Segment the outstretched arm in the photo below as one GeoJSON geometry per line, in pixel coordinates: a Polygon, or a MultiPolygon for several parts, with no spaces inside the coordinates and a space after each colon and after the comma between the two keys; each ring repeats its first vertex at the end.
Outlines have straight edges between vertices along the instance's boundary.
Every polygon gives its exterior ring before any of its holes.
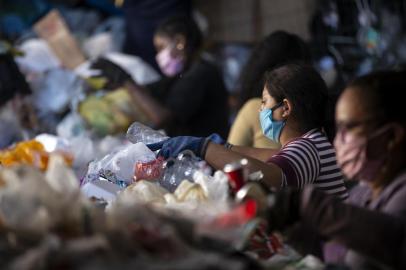
{"type": "Polygon", "coordinates": [[[233,145],[231,149],[233,151],[237,153],[241,154],[245,156],[251,157],[264,162],[267,162],[270,158],[271,157],[278,152],[279,152],[279,149],[258,148],[249,147],[245,146],[241,146],[233,145]]]}
{"type": "MultiPolygon", "coordinates": [[[[263,181],[267,186],[277,188],[279,189],[281,187],[282,177],[282,173],[281,169],[277,166],[273,164],[264,162],[254,157],[265,157],[263,149],[250,148],[249,151],[246,151],[249,155],[235,151],[233,146],[232,150],[226,148],[222,145],[217,144],[210,142],[207,147],[206,153],[204,158],[210,165],[216,169],[223,169],[225,165],[234,161],[244,158],[248,159],[248,168],[250,172],[261,171],[264,176],[263,181]]],[[[239,150],[244,150],[241,148],[236,148],[239,150]]],[[[270,156],[268,151],[268,160],[270,156]]]]}
{"type": "Polygon", "coordinates": [[[263,149],[258,149],[258,155],[255,155],[255,147],[250,151],[252,155],[251,157],[231,150],[224,146],[225,141],[218,134],[213,134],[208,137],[200,137],[182,136],[170,138],[166,140],[152,144],[146,145],[153,151],[159,150],[159,154],[165,158],[176,157],[184,150],[189,150],[199,157],[206,160],[212,167],[219,170],[223,169],[226,164],[237,161],[243,158],[248,159],[248,170],[251,172],[261,171],[264,175],[263,179],[263,183],[269,187],[280,188],[282,183],[282,171],[278,166],[271,163],[267,163],[255,158],[261,153],[263,153],[263,149]]]}

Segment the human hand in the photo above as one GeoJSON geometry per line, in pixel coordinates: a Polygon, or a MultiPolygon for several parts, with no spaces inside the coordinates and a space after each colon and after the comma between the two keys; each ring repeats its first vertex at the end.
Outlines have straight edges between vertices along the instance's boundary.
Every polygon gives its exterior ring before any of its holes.
{"type": "Polygon", "coordinates": [[[219,144],[224,144],[225,140],[220,137],[219,135],[214,133],[207,137],[180,136],[171,138],[157,143],[152,144],[148,144],[147,147],[153,151],[159,150],[160,148],[159,156],[163,156],[164,158],[175,157],[181,152],[185,150],[190,150],[198,157],[204,159],[205,153],[209,142],[213,142],[219,144]]]}

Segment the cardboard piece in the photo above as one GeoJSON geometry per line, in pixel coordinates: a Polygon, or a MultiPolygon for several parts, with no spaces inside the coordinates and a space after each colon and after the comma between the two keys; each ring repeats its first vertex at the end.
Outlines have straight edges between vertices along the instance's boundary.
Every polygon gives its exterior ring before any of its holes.
{"type": "Polygon", "coordinates": [[[48,43],[49,47],[53,50],[54,54],[58,57],[61,62],[63,66],[69,69],[73,69],[86,61],[86,60],[77,43],[60,14],[57,10],[51,10],[47,15],[34,25],[34,29],[37,34],[48,43]]]}

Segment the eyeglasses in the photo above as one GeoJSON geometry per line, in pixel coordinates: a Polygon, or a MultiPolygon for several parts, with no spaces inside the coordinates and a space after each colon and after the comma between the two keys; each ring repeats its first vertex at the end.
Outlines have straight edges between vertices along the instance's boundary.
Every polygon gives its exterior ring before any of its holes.
{"type": "Polygon", "coordinates": [[[382,124],[382,121],[378,120],[380,118],[375,117],[371,117],[366,119],[357,121],[352,121],[337,123],[336,128],[337,131],[347,132],[352,130],[358,127],[367,126],[373,126],[375,127],[380,125],[378,124],[382,124]]]}

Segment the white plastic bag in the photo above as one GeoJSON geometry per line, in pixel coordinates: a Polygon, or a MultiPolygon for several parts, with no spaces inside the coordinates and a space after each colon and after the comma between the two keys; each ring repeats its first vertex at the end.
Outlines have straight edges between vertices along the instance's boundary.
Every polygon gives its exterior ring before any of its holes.
{"type": "Polygon", "coordinates": [[[207,175],[200,171],[196,171],[193,177],[195,183],[200,184],[203,189],[207,195],[208,199],[212,202],[216,202],[223,203],[228,201],[229,197],[229,187],[227,175],[221,171],[216,171],[213,177],[207,175]]]}
{"type": "Polygon", "coordinates": [[[141,85],[143,85],[155,82],[160,79],[160,75],[148,64],[138,57],[120,53],[115,52],[105,54],[105,58],[120,66],[122,68],[131,76],[134,81],[141,85]]]}
{"type": "Polygon", "coordinates": [[[45,40],[41,39],[31,39],[26,41],[19,46],[19,49],[24,52],[24,55],[16,58],[16,62],[22,70],[28,73],[43,73],[49,70],[57,68],[61,66],[59,59],[55,55],[45,40]]]}
{"type": "Polygon", "coordinates": [[[53,69],[46,73],[45,75],[36,87],[33,87],[34,93],[34,102],[36,107],[43,113],[60,113],[67,109],[70,104],[72,97],[78,94],[78,89],[81,88],[81,81],[79,77],[71,71],[62,69],[53,69]]]}
{"type": "Polygon", "coordinates": [[[72,112],[67,115],[63,119],[56,127],[57,135],[63,138],[69,139],[74,137],[81,136],[86,132],[86,128],[85,123],[78,113],[74,112],[72,112]]]}

